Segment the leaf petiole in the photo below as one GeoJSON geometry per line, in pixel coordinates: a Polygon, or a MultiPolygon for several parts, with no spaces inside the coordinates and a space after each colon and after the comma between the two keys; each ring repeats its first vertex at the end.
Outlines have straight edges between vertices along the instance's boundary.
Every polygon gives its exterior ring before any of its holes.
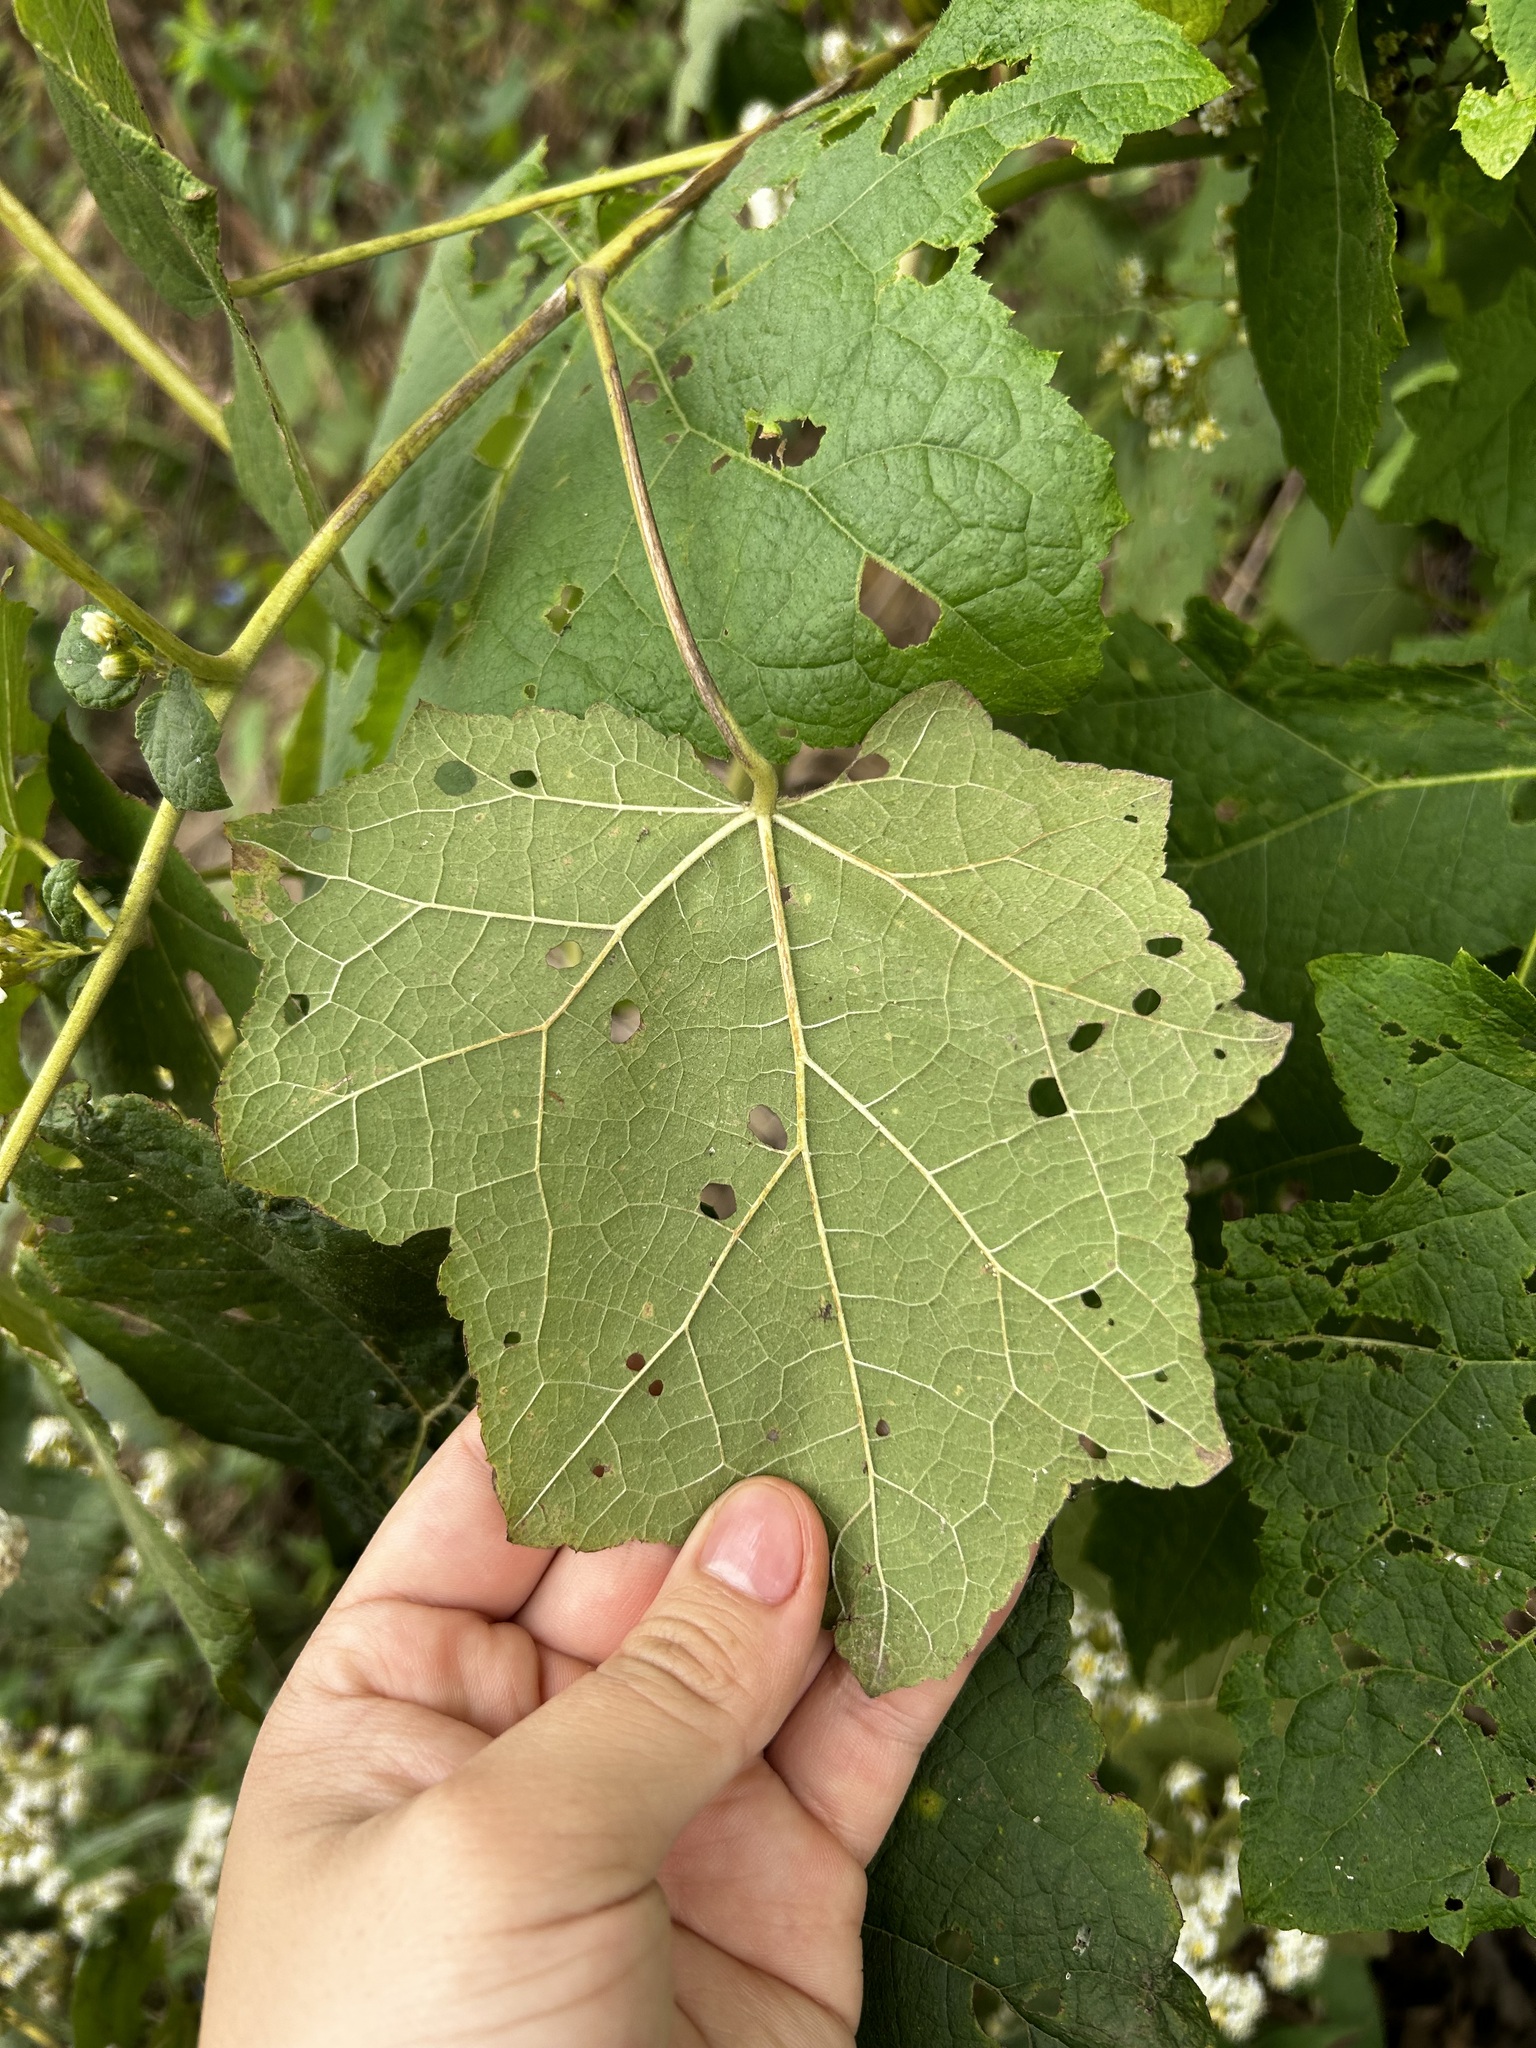
{"type": "Polygon", "coordinates": [[[633,510],[654,583],[676,648],[701,704],[723,738],[731,756],[751,781],[752,809],[764,815],[771,814],[778,796],[778,777],[773,765],[753,748],[733,718],[705,661],[689,622],[669,564],[644,475],[623,380],[603,302],[604,286],[601,276],[583,264],[572,279],[593,344],[605,388],[633,510]]]}

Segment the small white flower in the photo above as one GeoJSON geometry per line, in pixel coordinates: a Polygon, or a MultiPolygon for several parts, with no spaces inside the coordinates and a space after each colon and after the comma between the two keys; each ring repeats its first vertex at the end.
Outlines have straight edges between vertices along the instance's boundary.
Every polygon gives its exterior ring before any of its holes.
{"type": "Polygon", "coordinates": [[[1208,453],[1227,438],[1225,431],[1211,414],[1206,414],[1194,427],[1191,434],[1192,443],[1202,452],[1208,453]]]}
{"type": "Polygon", "coordinates": [[[760,126],[778,111],[777,107],[766,99],[758,98],[750,101],[741,109],[738,120],[738,132],[745,133],[760,126]]]}
{"type": "Polygon", "coordinates": [[[90,1941],[105,1919],[120,1908],[138,1887],[138,1877],[132,1869],[120,1867],[89,1880],[71,1886],[63,1893],[60,1904],[60,1920],[67,1935],[82,1946],[90,1941]]]}
{"type": "Polygon", "coordinates": [[[116,620],[107,612],[100,610],[87,610],[80,615],[79,629],[83,637],[92,644],[104,650],[111,650],[117,646],[120,635],[120,629],[116,620]]]}
{"type": "Polygon", "coordinates": [[[1245,2041],[1251,2037],[1265,2011],[1267,2002],[1263,1986],[1255,1974],[1225,1968],[1210,1972],[1202,1979],[1197,1979],[1206,1997],[1212,2020],[1222,2034],[1233,2041],[1245,2041]]]}
{"type": "Polygon", "coordinates": [[[193,1805],[185,1834],[173,1865],[173,1877],[204,1924],[211,1925],[219,1878],[234,1807],[213,1795],[200,1795],[193,1805]]]}
{"type": "Polygon", "coordinates": [[[29,1546],[29,1535],[25,1521],[20,1517],[0,1509],[0,1594],[9,1589],[19,1578],[29,1546]]]}
{"type": "Polygon", "coordinates": [[[24,1453],[26,1463],[34,1468],[47,1469],[63,1469],[82,1466],[86,1461],[68,1421],[62,1416],[54,1414],[41,1414],[34,1417],[29,1427],[24,1453]]]}
{"type": "Polygon", "coordinates": [[[1133,387],[1149,391],[1155,388],[1161,381],[1164,369],[1164,357],[1159,351],[1139,350],[1131,356],[1126,366],[1126,374],[1133,387]]]}
{"type": "Polygon", "coordinates": [[[1138,300],[1144,295],[1148,279],[1147,265],[1141,257],[1133,254],[1121,260],[1116,267],[1116,280],[1123,294],[1131,300],[1138,300]]]}
{"type": "Polygon", "coordinates": [[[1311,1984],[1320,1974],[1327,1960],[1329,1945],[1326,1938],[1295,1929],[1271,1930],[1267,1948],[1261,1960],[1263,1975],[1276,1991],[1289,1992],[1311,1984]]]}
{"type": "Polygon", "coordinates": [[[1190,1760],[1179,1760],[1170,1766],[1164,1774],[1163,1789],[1170,1798],[1182,1802],[1193,1798],[1199,1794],[1205,1783],[1205,1772],[1190,1760]]]}
{"type": "Polygon", "coordinates": [[[853,42],[847,31],[840,27],[832,27],[823,32],[820,47],[821,70],[828,79],[838,76],[851,67],[854,54],[853,42]]]}

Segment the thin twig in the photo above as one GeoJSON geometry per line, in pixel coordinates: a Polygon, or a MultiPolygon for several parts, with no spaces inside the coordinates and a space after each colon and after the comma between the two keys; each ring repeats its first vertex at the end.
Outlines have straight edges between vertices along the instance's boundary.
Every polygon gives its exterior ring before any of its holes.
{"type": "Polygon", "coordinates": [[[230,281],[230,291],[235,298],[256,296],[318,274],[454,236],[477,232],[484,227],[582,198],[645,183],[706,165],[732,146],[730,138],[699,145],[626,167],[602,170],[587,177],[520,194],[496,204],[431,223],[292,260],[273,269],[230,281]]]}
{"type": "Polygon", "coordinates": [[[219,407],[194,382],[161,345],[145,332],[75,260],[47,229],[4,184],[0,182],[0,223],[31,254],[38,264],[184,412],[222,451],[229,452],[230,438],[219,407]]]}
{"type": "Polygon", "coordinates": [[[137,942],[145,924],[183,813],[162,799],[147,832],[116,921],[25,1098],[12,1117],[0,1142],[0,1190],[4,1189],[67,1072],[124,959],[137,942]]]}
{"type": "Polygon", "coordinates": [[[236,681],[243,672],[233,669],[227,656],[206,655],[188,645],[103,576],[72,547],[4,497],[0,495],[0,524],[52,563],[168,659],[203,681],[236,681]]]}
{"type": "Polygon", "coordinates": [[[1251,603],[1281,532],[1305,489],[1305,479],[1299,470],[1291,469],[1286,475],[1240,564],[1227,584],[1219,602],[1227,609],[1241,618],[1251,603]]]}
{"type": "Polygon", "coordinates": [[[605,312],[602,280],[582,265],[573,279],[605,386],[631,502],[651,573],[671,634],[695,692],[735,760],[751,780],[754,810],[771,811],[779,793],[776,769],[746,739],[729,710],[697,644],[670,567],[646,483],[620,367],[605,312]]]}

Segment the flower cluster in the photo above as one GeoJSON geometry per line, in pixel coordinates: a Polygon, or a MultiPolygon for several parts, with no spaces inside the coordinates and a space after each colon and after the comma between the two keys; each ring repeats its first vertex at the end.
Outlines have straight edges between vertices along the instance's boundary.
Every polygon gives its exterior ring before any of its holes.
{"type": "MultiPolygon", "coordinates": [[[[1201,356],[1170,346],[1137,346],[1122,332],[1101,350],[1098,362],[1099,374],[1118,372],[1123,403],[1130,414],[1148,427],[1148,445],[1153,448],[1176,448],[1187,443],[1207,454],[1227,437],[1204,400],[1201,356]]],[[[1130,268],[1129,263],[1121,266],[1122,273],[1130,268]]]]}
{"type": "Polygon", "coordinates": [[[234,1808],[228,1802],[211,1795],[201,1795],[194,1801],[187,1829],[173,1865],[172,1875],[196,1918],[206,1927],[212,1924],[215,1898],[234,1808]]]}
{"type": "Polygon", "coordinates": [[[1066,1673],[1086,1700],[1111,1742],[1157,1720],[1163,1707],[1158,1695],[1135,1685],[1119,1621],[1113,1612],[1077,1603],[1071,1622],[1072,1647],[1066,1673]]]}

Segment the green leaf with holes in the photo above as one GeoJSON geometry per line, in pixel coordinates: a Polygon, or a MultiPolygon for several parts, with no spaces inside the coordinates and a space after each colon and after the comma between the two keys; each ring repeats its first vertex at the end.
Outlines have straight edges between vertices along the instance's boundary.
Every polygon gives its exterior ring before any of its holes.
{"type": "Polygon", "coordinates": [[[922,1759],[909,1795],[871,1870],[865,1922],[865,2010],[860,2039],[885,2048],[970,2048],[983,2039],[1026,2042],[1038,2035],[1071,2048],[1203,2048],[1213,2038],[1201,1995],[1172,1959],[1181,1919],[1166,1879],[1145,1854],[1146,1818],[1130,1801],[1106,1795],[1095,1778],[1104,1746],[1087,1704],[1065,1675],[1073,1597],[1042,1557],[999,1638],[984,1656],[922,1759]]]}
{"type": "MultiPolygon", "coordinates": [[[[1099,564],[1122,517],[1104,446],[1049,383],[1054,359],[1031,348],[975,272],[978,246],[993,224],[975,189],[1008,152],[1052,137],[1072,138],[1085,159],[1108,161],[1125,135],[1167,125],[1225,84],[1174,26],[1127,0],[955,0],[917,54],[871,89],[763,139],[687,225],[648,252],[614,285],[609,305],[645,468],[689,618],[727,699],[760,748],[781,759],[799,743],[852,743],[904,692],[957,677],[993,710],[1045,709],[1068,700],[1095,674],[1101,637],[1099,564]],[[943,119],[906,140],[910,105],[945,78],[967,85],[999,63],[1023,68],[992,91],[960,90],[943,119]],[[955,259],[908,266],[921,244],[955,259]]],[[[480,450],[508,402],[494,393],[473,412],[453,491],[443,470],[410,538],[423,562],[452,562],[458,539],[495,500],[483,571],[469,555],[462,585],[446,573],[431,593],[443,608],[415,689],[452,709],[508,711],[528,700],[573,711],[611,700],[716,752],[720,741],[695,702],[650,584],[590,347],[569,331],[546,346],[537,414],[500,492],[480,450]]],[[[459,367],[461,343],[444,330],[441,384],[459,367]]]]}
{"type": "Polygon", "coordinates": [[[1207,1284],[1207,1328],[1237,1469],[1263,1513],[1258,1607],[1270,1646],[1237,1667],[1225,1698],[1244,1740],[1243,1888],[1247,1911],[1259,1921],[1329,1933],[1364,1926],[1423,1927],[1459,1947],[1485,1927],[1536,1925],[1536,1543],[1529,1507],[1536,1481],[1536,1204],[1536,998],[1463,955],[1450,964],[1392,954],[1322,960],[1315,969],[1328,1049],[1363,1139],[1401,1170],[1386,1194],[1255,1218],[1226,1229],[1227,1269],[1207,1284]]]}
{"type": "Polygon", "coordinates": [[[1319,1044],[1308,961],[1335,951],[1403,947],[1449,959],[1461,945],[1484,957],[1526,942],[1536,898],[1536,714],[1518,688],[1477,671],[1316,664],[1294,641],[1263,641],[1227,614],[1197,599],[1178,642],[1134,617],[1116,619],[1098,687],[1065,714],[1024,728],[1055,753],[1168,777],[1173,787],[1168,869],[1242,967],[1255,1005],[1298,1028],[1284,1064],[1262,1087],[1263,1128],[1241,1118],[1213,1143],[1234,1170],[1316,1183],[1356,1148],[1319,1044]]]}
{"type": "Polygon", "coordinates": [[[377,1245],[294,1201],[269,1201],[225,1180],[214,1136],[164,1107],[127,1095],[94,1103],[65,1098],[52,1111],[46,1135],[79,1165],[61,1170],[30,1154],[17,1171],[14,1191],[34,1220],[65,1218],[70,1228],[41,1232],[22,1270],[24,1288],[57,1320],[122,1367],[160,1411],[212,1437],[282,1461],[309,1474],[342,1554],[358,1550],[420,1460],[462,1414],[465,1365],[459,1336],[433,1284],[445,1244],[431,1238],[396,1250],[377,1245]]]}
{"type": "Polygon", "coordinates": [[[1161,868],[1165,789],[1140,777],[1061,766],[1000,733],[954,685],[918,692],[877,724],[848,779],[780,806],[771,821],[735,805],[687,746],[613,710],[475,717],[421,709],[391,764],[307,805],[239,825],[246,926],[265,973],[220,1099],[229,1171],[389,1240],[447,1225],[455,1234],[444,1282],[480,1377],[485,1434],[517,1540],[598,1547],[638,1536],[675,1540],[736,1475],[780,1471],[808,1487],[834,1530],[843,1645],[865,1684],[885,1688],[951,1668],[999,1604],[1071,1482],[1089,1472],[1193,1483],[1224,1463],[1194,1317],[1179,1154],[1279,1056],[1284,1030],[1232,1005],[1237,975],[1161,868]],[[295,906],[278,861],[324,882],[295,906]]]}

